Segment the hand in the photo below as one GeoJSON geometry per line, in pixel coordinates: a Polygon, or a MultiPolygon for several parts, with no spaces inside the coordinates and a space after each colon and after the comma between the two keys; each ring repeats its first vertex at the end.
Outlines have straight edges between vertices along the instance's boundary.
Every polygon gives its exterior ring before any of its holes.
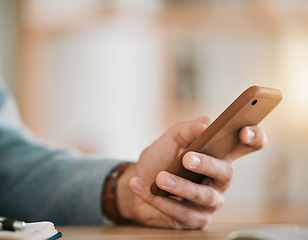
{"type": "Polygon", "coordinates": [[[179,154],[197,137],[207,128],[211,121],[208,117],[202,117],[193,121],[175,125],[149,147],[143,151],[138,162],[130,166],[123,174],[120,178],[117,190],[118,204],[119,210],[123,217],[144,225],[156,227],[186,229],[199,229],[205,227],[209,222],[213,213],[222,207],[224,200],[223,194],[230,185],[233,174],[233,170],[232,161],[251,152],[261,149],[266,145],[266,137],[263,131],[257,126],[244,127],[239,134],[240,143],[234,149],[234,150],[223,159],[217,159],[204,154],[193,152],[186,153],[183,158],[183,166],[190,170],[207,176],[202,184],[197,184],[177,176],[164,171],[179,154]],[[157,186],[179,197],[163,197],[151,195],[150,187],[155,179],[157,186]]]}

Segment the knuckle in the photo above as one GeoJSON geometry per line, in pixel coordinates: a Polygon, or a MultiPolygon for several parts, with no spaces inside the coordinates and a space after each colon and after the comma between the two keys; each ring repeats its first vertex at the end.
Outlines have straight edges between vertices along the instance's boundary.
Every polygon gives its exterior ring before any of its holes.
{"type": "Polygon", "coordinates": [[[192,212],[188,210],[183,210],[178,218],[175,218],[173,219],[176,224],[176,229],[180,223],[181,229],[201,229],[208,225],[210,222],[211,218],[211,214],[210,214],[207,212],[200,212],[192,214],[192,212]]]}
{"type": "Polygon", "coordinates": [[[203,163],[204,167],[209,171],[207,172],[213,172],[215,169],[215,164],[214,162],[209,156],[205,155],[205,157],[203,159],[203,163]]]}
{"type": "Polygon", "coordinates": [[[167,130],[164,135],[171,136],[169,137],[177,136],[179,133],[183,125],[183,123],[175,123],[177,124],[173,124],[171,127],[170,126],[167,130]]]}
{"type": "Polygon", "coordinates": [[[191,228],[193,224],[193,222],[194,222],[192,217],[191,216],[191,212],[189,210],[185,209],[185,210],[180,211],[178,215],[174,217],[178,220],[176,221],[180,223],[184,226],[188,226],[186,227],[191,228]]]}
{"type": "Polygon", "coordinates": [[[199,221],[199,228],[201,229],[207,226],[210,222],[210,217],[208,215],[204,215],[199,221]]]}
{"type": "Polygon", "coordinates": [[[221,197],[219,202],[218,209],[222,208],[223,204],[224,206],[225,198],[223,197],[221,197]]]}
{"type": "Polygon", "coordinates": [[[189,229],[201,229],[207,226],[210,222],[211,218],[211,214],[205,213],[201,213],[197,215],[193,222],[192,220],[190,223],[189,229]]]}
{"type": "Polygon", "coordinates": [[[209,125],[213,120],[211,117],[207,116],[201,116],[201,117],[197,119],[197,120],[203,124],[209,125]]]}
{"type": "Polygon", "coordinates": [[[181,220],[184,222],[189,222],[190,220],[190,211],[186,209],[187,210],[183,210],[181,214],[181,220]]]}
{"type": "Polygon", "coordinates": [[[191,201],[195,202],[199,202],[200,198],[201,200],[200,191],[197,189],[195,187],[193,191],[192,189],[190,193],[191,199],[191,201]]]}
{"type": "Polygon", "coordinates": [[[217,204],[218,194],[214,188],[210,187],[208,188],[207,197],[207,205],[210,207],[215,207],[217,204]]]}
{"type": "Polygon", "coordinates": [[[179,216],[182,217],[186,215],[187,215],[187,213],[181,209],[182,208],[175,204],[171,207],[170,212],[170,217],[173,218],[179,218],[179,216]]]}
{"type": "Polygon", "coordinates": [[[200,229],[203,223],[201,218],[197,217],[198,214],[195,214],[193,217],[187,210],[187,214],[182,216],[180,220],[179,220],[186,229],[200,229]]]}

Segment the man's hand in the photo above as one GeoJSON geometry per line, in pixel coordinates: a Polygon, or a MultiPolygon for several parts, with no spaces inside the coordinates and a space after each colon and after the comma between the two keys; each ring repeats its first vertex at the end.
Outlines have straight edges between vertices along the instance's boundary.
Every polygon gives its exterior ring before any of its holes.
{"type": "Polygon", "coordinates": [[[199,229],[205,227],[209,222],[213,213],[222,207],[224,200],[223,194],[230,185],[233,175],[233,170],[232,161],[251,152],[261,149],[266,145],[266,137],[263,131],[257,126],[244,127],[239,134],[240,143],[234,149],[225,159],[217,159],[204,154],[193,152],[189,152],[183,156],[183,166],[192,171],[208,176],[201,184],[197,184],[177,176],[164,171],[181,152],[196,138],[207,128],[211,121],[208,117],[202,117],[193,121],[178,124],[172,127],[149,147],[143,151],[138,162],[130,166],[119,179],[117,191],[118,206],[119,210],[123,217],[144,225],[156,227],[184,229],[199,229]],[[163,197],[151,195],[150,187],[154,180],[160,188],[173,194],[179,197],[163,197]]]}

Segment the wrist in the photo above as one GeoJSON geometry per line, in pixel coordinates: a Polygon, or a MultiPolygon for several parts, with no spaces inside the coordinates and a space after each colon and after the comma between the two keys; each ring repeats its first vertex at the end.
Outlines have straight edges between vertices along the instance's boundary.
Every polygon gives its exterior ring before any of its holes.
{"type": "Polygon", "coordinates": [[[121,186],[124,184],[119,182],[121,178],[122,180],[122,175],[127,175],[123,173],[127,171],[127,169],[134,163],[130,163],[126,162],[127,163],[123,163],[116,167],[106,179],[103,192],[102,195],[102,204],[103,210],[107,218],[108,218],[112,221],[118,224],[125,224],[129,223],[129,221],[125,214],[122,214],[122,212],[119,207],[121,205],[118,203],[122,201],[122,199],[118,197],[123,194],[117,194],[122,191],[123,191],[121,186]],[[120,188],[121,190],[118,189],[120,188]]]}
{"type": "Polygon", "coordinates": [[[129,186],[129,182],[132,177],[137,175],[136,174],[136,163],[132,163],[125,169],[125,173],[124,173],[119,177],[118,181],[118,185],[116,190],[117,200],[117,207],[120,214],[126,219],[133,220],[134,218],[134,212],[133,214],[134,208],[134,203],[135,195],[132,191],[129,186]]]}

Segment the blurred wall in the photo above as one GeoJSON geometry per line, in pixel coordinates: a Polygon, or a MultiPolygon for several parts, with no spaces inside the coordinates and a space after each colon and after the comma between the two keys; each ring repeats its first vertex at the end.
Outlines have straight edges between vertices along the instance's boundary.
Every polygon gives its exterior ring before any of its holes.
{"type": "Polygon", "coordinates": [[[164,88],[163,59],[161,41],[150,19],[146,17],[123,16],[100,23],[72,36],[56,37],[51,43],[52,52],[50,74],[52,80],[50,84],[51,90],[54,95],[50,97],[50,105],[51,129],[58,129],[49,133],[50,137],[59,143],[88,147],[94,151],[121,158],[137,159],[141,150],[153,141],[158,132],[162,132],[162,113],[164,94],[164,88]]]}
{"type": "Polygon", "coordinates": [[[8,85],[14,90],[16,82],[16,69],[17,33],[16,7],[16,1],[12,0],[13,1],[0,0],[0,72],[1,76],[5,79],[8,85]]]}

